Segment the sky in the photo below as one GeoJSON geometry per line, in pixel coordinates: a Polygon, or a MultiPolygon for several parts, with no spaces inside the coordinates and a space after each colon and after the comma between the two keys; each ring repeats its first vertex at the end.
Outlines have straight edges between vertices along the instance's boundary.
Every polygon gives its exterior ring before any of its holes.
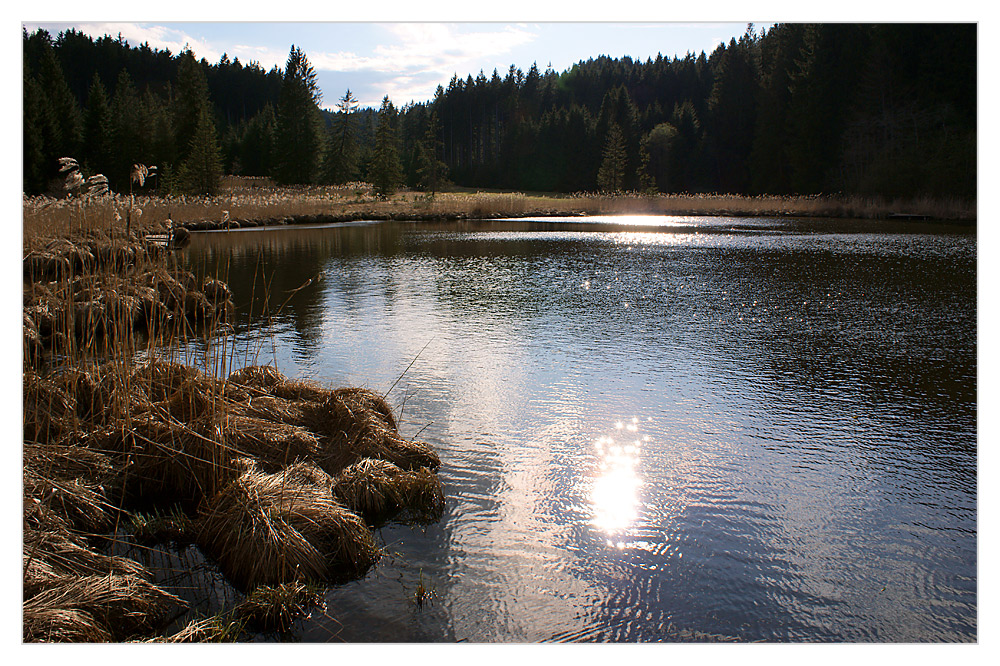
{"type": "Polygon", "coordinates": [[[536,62],[541,72],[550,66],[560,73],[579,61],[603,55],[644,60],[651,57],[709,53],[718,45],[744,33],[748,22],[655,23],[641,22],[586,22],[564,23],[542,22],[395,22],[23,22],[24,27],[30,32],[43,27],[54,37],[70,27],[94,37],[120,35],[135,47],[147,41],[153,49],[168,49],[175,55],[188,46],[196,56],[216,64],[223,53],[246,64],[253,61],[268,70],[275,66],[283,68],[293,44],[303,51],[315,70],[322,95],[321,105],[331,109],[349,88],[363,106],[378,107],[385,94],[397,105],[431,100],[438,85],[446,86],[455,73],[462,79],[483,71],[489,78],[495,68],[503,78],[512,64],[525,72],[536,62]]]}

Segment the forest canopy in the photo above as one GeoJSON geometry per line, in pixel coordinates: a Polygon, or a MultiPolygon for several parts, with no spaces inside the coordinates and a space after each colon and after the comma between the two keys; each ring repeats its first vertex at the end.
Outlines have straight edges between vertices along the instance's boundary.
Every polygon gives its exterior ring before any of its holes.
{"type": "Polygon", "coordinates": [[[640,60],[597,56],[561,72],[531,68],[453,77],[430,100],[397,107],[386,97],[379,109],[359,108],[349,89],[332,112],[322,108],[309,56],[292,45],[286,67],[267,69],[224,56],[212,64],[186,50],[176,55],[108,36],[95,39],[71,29],[54,37],[45,31],[23,32],[23,189],[26,194],[52,193],[61,157],[76,157],[86,174],[104,173],[115,191],[129,191],[132,164],[158,165],[158,176],[144,186],[162,192],[211,192],[221,173],[272,177],[284,184],[334,184],[363,179],[390,193],[395,186],[436,189],[444,178],[461,186],[561,192],[597,191],[718,192],[748,195],[838,193],[896,197],[976,197],[977,123],[977,26],[973,24],[837,24],[781,24],[757,33],[753,29],[708,53],[640,60]]]}

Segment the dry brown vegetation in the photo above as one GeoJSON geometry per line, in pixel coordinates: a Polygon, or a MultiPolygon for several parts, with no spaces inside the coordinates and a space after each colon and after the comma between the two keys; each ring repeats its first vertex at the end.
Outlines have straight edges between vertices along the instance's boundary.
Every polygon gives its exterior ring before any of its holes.
{"type": "Polygon", "coordinates": [[[902,214],[945,220],[976,220],[976,201],[927,199],[897,200],[872,197],[828,195],[792,196],[745,196],[721,194],[575,194],[571,195],[480,191],[439,192],[433,196],[403,190],[386,201],[375,196],[369,184],[353,183],[341,186],[282,188],[272,186],[266,179],[228,178],[222,194],[212,197],[129,197],[107,194],[83,200],[25,197],[23,205],[26,238],[48,239],[71,236],[85,231],[106,233],[128,227],[156,233],[166,232],[168,225],[203,225],[207,228],[345,219],[426,219],[456,217],[485,218],[532,216],[619,215],[655,214],[660,215],[786,216],[880,219],[902,214]]]}
{"type": "Polygon", "coordinates": [[[315,587],[363,576],[382,555],[372,529],[380,520],[429,521],[440,519],[444,506],[436,454],[425,444],[400,437],[391,409],[382,396],[364,389],[338,389],[288,379],[271,367],[249,366],[220,377],[224,363],[206,362],[203,368],[169,360],[160,353],[193,336],[218,334],[232,313],[229,287],[215,279],[200,279],[176,266],[170,247],[142,240],[134,227],[129,234],[76,229],[68,237],[46,239],[26,233],[24,266],[23,473],[23,640],[27,641],[236,641],[248,631],[281,631],[323,600],[315,587]],[[215,618],[192,619],[178,632],[166,634],[190,603],[158,580],[155,569],[123,552],[167,552],[170,542],[197,544],[244,599],[215,618]],[[354,486],[364,481],[357,472],[373,459],[395,468],[395,486],[381,488],[388,498],[378,516],[367,514],[354,486]]]}

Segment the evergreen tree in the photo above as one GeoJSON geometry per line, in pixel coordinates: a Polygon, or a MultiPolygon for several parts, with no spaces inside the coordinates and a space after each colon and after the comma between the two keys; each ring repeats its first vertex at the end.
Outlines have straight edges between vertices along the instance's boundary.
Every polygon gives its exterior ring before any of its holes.
{"type": "Polygon", "coordinates": [[[196,60],[190,49],[185,49],[178,57],[178,69],[176,90],[173,107],[173,128],[175,132],[178,158],[182,162],[186,159],[188,150],[192,144],[192,140],[199,124],[202,110],[212,111],[208,85],[204,66],[196,60]]]}
{"type": "Polygon", "coordinates": [[[447,170],[447,166],[440,158],[444,144],[440,137],[441,129],[440,123],[436,112],[432,111],[427,122],[427,128],[423,140],[419,146],[419,182],[432,196],[439,189],[447,170]]]}
{"type": "Polygon", "coordinates": [[[39,83],[48,100],[48,104],[52,112],[54,144],[52,148],[58,157],[77,156],[82,138],[82,125],[81,114],[75,98],[66,82],[62,68],[57,58],[51,42],[46,36],[41,41],[41,60],[37,74],[39,83]]]}
{"type": "Polygon", "coordinates": [[[248,122],[242,133],[238,154],[243,175],[259,177],[272,174],[273,170],[275,147],[275,134],[276,120],[272,107],[268,104],[248,122]]]}
{"type": "Polygon", "coordinates": [[[356,124],[356,114],[359,104],[352,92],[348,89],[345,94],[339,101],[337,107],[338,111],[331,129],[327,144],[327,150],[324,157],[324,181],[330,184],[339,185],[350,181],[356,177],[358,164],[358,152],[356,124]]]}
{"type": "Polygon", "coordinates": [[[640,152],[642,156],[642,164],[640,179],[645,189],[655,191],[670,192],[673,185],[670,180],[674,149],[678,136],[678,130],[669,123],[661,123],[654,127],[641,141],[640,152]]]}
{"type": "Polygon", "coordinates": [[[758,77],[756,65],[756,41],[749,30],[738,42],[732,38],[727,49],[721,47],[711,62],[714,68],[714,84],[708,102],[708,116],[712,164],[718,189],[733,193],[746,193],[750,181],[748,163],[752,147],[756,116],[758,77]]]}
{"type": "Polygon", "coordinates": [[[194,133],[186,152],[187,156],[181,164],[178,174],[179,188],[186,193],[211,195],[217,193],[222,173],[222,164],[215,126],[207,107],[202,107],[194,133]]]}
{"type": "Polygon", "coordinates": [[[277,112],[275,139],[276,156],[275,177],[278,182],[284,184],[308,184],[317,180],[319,163],[322,152],[322,119],[318,107],[321,97],[314,70],[303,52],[293,45],[286,63],[277,112]]]}
{"type": "Polygon", "coordinates": [[[627,160],[624,138],[618,123],[612,122],[609,127],[601,164],[597,176],[598,187],[600,191],[611,193],[624,192],[627,160]]]}
{"type": "Polygon", "coordinates": [[[751,187],[757,193],[786,194],[790,193],[791,170],[788,157],[789,127],[790,74],[802,47],[803,26],[799,24],[781,24],[773,28],[760,42],[760,80],[758,110],[750,159],[751,187]]]}
{"type": "Polygon", "coordinates": [[[22,186],[25,194],[39,194],[45,191],[50,176],[48,171],[57,169],[56,165],[46,165],[46,148],[44,138],[44,128],[51,122],[45,117],[48,112],[48,108],[40,86],[28,70],[27,61],[23,66],[23,119],[22,186]]]}
{"type": "MultiPolygon", "coordinates": [[[[640,133],[638,123],[638,112],[625,85],[618,85],[608,91],[604,96],[596,123],[596,131],[598,136],[610,137],[612,125],[617,125],[617,130],[621,137],[623,154],[622,174],[623,179],[618,190],[633,189],[638,185],[639,149],[640,133]]],[[[607,149],[607,143],[605,143],[605,153],[607,149]]]]}
{"type": "Polygon", "coordinates": [[[397,139],[394,126],[396,111],[389,98],[385,95],[378,113],[378,122],[375,134],[375,143],[369,172],[369,176],[376,194],[381,197],[391,196],[396,190],[402,180],[402,169],[398,152],[397,139]]]}
{"type": "Polygon", "coordinates": [[[108,178],[112,189],[121,192],[129,191],[130,186],[132,165],[149,163],[146,150],[148,130],[144,123],[144,115],[136,89],[126,69],[122,69],[119,75],[111,105],[112,117],[113,157],[111,165],[105,174],[108,178]]]}
{"type": "Polygon", "coordinates": [[[698,148],[701,138],[701,124],[694,106],[690,99],[675,107],[671,116],[671,123],[677,130],[673,153],[675,157],[670,162],[668,170],[670,187],[672,192],[685,191],[692,192],[699,189],[698,156],[698,148]]]}
{"type": "Polygon", "coordinates": [[[96,72],[95,73],[90,88],[84,122],[83,162],[90,170],[103,173],[110,170],[113,160],[112,114],[106,90],[96,72]]]}
{"type": "Polygon", "coordinates": [[[820,192],[833,185],[840,155],[840,140],[844,130],[848,105],[855,95],[860,62],[866,51],[866,31],[857,24],[821,24],[805,26],[801,54],[791,78],[790,89],[790,136],[788,154],[792,170],[791,179],[793,191],[804,194],[820,192]]]}
{"type": "Polygon", "coordinates": [[[24,184],[30,193],[42,193],[49,189],[49,184],[59,177],[59,159],[63,157],[75,157],[80,146],[81,136],[81,123],[79,111],[66,83],[49,34],[41,30],[31,35],[22,29],[24,52],[24,129],[26,133],[24,143],[24,184]]]}
{"type": "MultiPolygon", "coordinates": [[[[141,103],[145,125],[148,129],[145,158],[148,163],[156,164],[159,168],[166,168],[176,164],[178,160],[176,142],[170,109],[163,99],[148,90],[142,97],[141,103]]],[[[158,185],[159,173],[151,180],[150,185],[158,185]]],[[[211,109],[206,105],[206,110],[211,109]]]]}

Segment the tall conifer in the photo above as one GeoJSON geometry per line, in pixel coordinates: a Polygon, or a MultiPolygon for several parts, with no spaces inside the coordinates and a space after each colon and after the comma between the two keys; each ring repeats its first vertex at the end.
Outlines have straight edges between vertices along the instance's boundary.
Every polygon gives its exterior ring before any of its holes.
{"type": "Polygon", "coordinates": [[[375,134],[375,143],[370,170],[370,177],[376,194],[383,197],[391,196],[396,190],[402,180],[402,169],[398,151],[397,140],[395,130],[396,111],[389,98],[385,95],[378,113],[378,123],[375,134]]]}
{"type": "Polygon", "coordinates": [[[306,184],[314,182],[318,177],[319,160],[322,153],[322,121],[318,107],[321,97],[314,70],[303,52],[293,45],[286,63],[277,112],[276,135],[276,162],[275,177],[281,184],[306,184]]]}

